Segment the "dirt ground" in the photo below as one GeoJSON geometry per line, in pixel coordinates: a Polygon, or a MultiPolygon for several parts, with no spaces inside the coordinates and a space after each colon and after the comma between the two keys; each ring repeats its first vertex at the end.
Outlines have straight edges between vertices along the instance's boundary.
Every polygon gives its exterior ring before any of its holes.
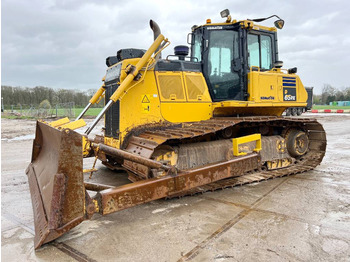
{"type": "MultiPolygon", "coordinates": [[[[323,124],[327,134],[327,152],[322,164],[312,171],[306,173],[224,190],[179,199],[161,200],[138,206],[103,217],[95,214],[91,221],[86,221],[52,243],[45,246],[35,252],[33,247],[34,225],[29,189],[25,170],[30,162],[32,143],[35,127],[35,121],[1,119],[1,260],[6,261],[183,261],[189,260],[194,261],[350,261],[350,115],[331,114],[305,115],[315,117],[323,124]]],[[[128,182],[125,174],[111,171],[99,164],[98,171],[92,179],[102,183],[120,184],[128,182]]],[[[91,166],[91,159],[83,163],[87,168],[91,166]]]]}

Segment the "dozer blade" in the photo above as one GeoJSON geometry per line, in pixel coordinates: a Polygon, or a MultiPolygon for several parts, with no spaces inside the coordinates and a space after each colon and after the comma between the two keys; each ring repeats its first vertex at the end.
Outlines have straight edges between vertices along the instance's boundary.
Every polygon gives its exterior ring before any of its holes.
{"type": "Polygon", "coordinates": [[[84,211],[85,193],[83,177],[82,135],[70,129],[63,129],[59,130],[47,124],[38,121],[36,128],[36,136],[33,145],[32,160],[26,171],[28,177],[32,202],[34,216],[35,232],[34,244],[36,249],[42,245],[57,238],[72,228],[76,226],[84,220],[84,211]]]}

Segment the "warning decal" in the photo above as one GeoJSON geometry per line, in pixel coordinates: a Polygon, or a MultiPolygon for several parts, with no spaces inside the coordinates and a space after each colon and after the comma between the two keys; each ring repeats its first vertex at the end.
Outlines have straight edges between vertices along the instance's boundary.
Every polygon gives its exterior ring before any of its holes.
{"type": "Polygon", "coordinates": [[[142,113],[149,113],[150,111],[150,101],[148,97],[151,97],[147,95],[144,95],[140,97],[142,97],[141,103],[142,109],[142,113]]]}
{"type": "Polygon", "coordinates": [[[142,99],[142,103],[150,103],[150,101],[147,96],[148,95],[144,95],[144,97],[142,99]]]}

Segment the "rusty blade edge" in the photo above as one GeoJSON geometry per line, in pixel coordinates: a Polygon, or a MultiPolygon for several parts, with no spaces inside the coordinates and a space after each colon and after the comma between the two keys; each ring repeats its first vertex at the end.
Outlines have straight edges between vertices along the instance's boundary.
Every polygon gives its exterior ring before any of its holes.
{"type": "Polygon", "coordinates": [[[249,171],[259,168],[260,156],[256,153],[252,153],[252,154],[235,158],[228,161],[215,164],[180,173],[176,176],[172,176],[170,175],[158,178],[153,178],[136,182],[111,189],[108,189],[98,192],[94,198],[98,202],[99,208],[99,212],[104,215],[128,208],[133,206],[169,196],[169,195],[184,191],[216,181],[249,171]]]}

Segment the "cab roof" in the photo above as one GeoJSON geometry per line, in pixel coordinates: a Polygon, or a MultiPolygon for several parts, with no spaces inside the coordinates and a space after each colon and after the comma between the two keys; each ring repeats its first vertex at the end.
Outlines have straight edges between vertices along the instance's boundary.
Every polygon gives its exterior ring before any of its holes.
{"type": "Polygon", "coordinates": [[[235,20],[218,23],[212,23],[210,19],[207,19],[207,23],[202,25],[198,26],[197,25],[192,27],[192,31],[193,31],[201,27],[218,26],[237,25],[241,25],[242,28],[258,30],[262,30],[276,32],[278,28],[274,27],[269,27],[257,24],[250,20],[238,20],[240,21],[235,20]]]}

